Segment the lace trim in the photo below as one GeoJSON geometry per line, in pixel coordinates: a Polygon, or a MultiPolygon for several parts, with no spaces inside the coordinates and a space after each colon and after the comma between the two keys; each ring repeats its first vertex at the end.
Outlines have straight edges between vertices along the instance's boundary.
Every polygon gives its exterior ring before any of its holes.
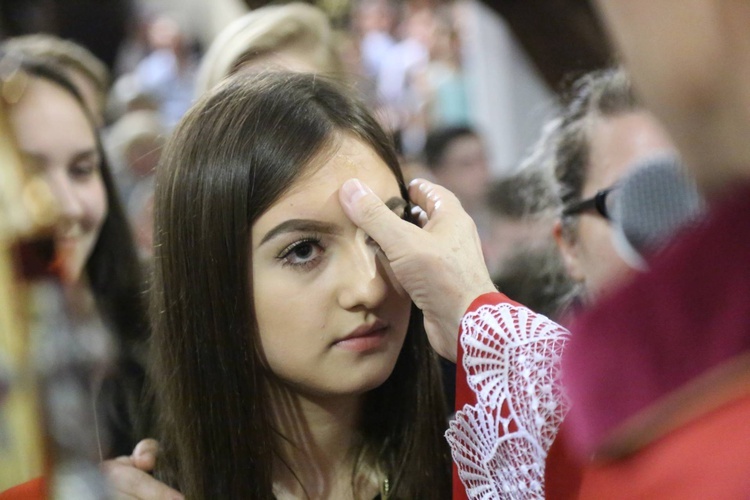
{"type": "Polygon", "coordinates": [[[567,405],[559,384],[561,354],[570,334],[563,327],[524,307],[501,304],[483,306],[463,318],[461,342],[464,351],[463,362],[470,389],[476,394],[477,404],[465,406],[457,412],[446,433],[460,477],[470,499],[535,499],[544,497],[544,468],[547,452],[567,411],[567,405]]]}

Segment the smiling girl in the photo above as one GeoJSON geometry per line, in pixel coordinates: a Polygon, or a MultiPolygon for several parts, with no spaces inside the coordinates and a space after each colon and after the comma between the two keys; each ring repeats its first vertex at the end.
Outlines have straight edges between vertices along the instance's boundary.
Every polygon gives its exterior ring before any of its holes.
{"type": "Polygon", "coordinates": [[[105,437],[102,452],[106,456],[115,456],[129,451],[140,437],[138,426],[144,372],[138,354],[148,331],[140,268],[132,239],[97,132],[96,121],[86,106],[79,91],[56,66],[29,58],[5,55],[0,46],[0,62],[15,64],[23,85],[23,93],[7,106],[9,123],[26,172],[45,181],[56,201],[59,217],[54,229],[54,241],[63,279],[71,286],[90,290],[91,300],[87,310],[91,314],[100,314],[112,332],[120,350],[114,373],[104,378],[97,400],[101,431],[105,437]]]}
{"type": "MultiPolygon", "coordinates": [[[[145,372],[139,354],[148,331],[139,264],[132,240],[99,139],[96,121],[86,105],[79,88],[54,64],[26,57],[22,52],[5,52],[5,45],[0,45],[0,79],[3,119],[7,119],[8,133],[4,139],[15,146],[25,177],[45,182],[55,204],[57,218],[49,231],[56,264],[49,274],[61,278],[48,288],[55,291],[30,300],[33,320],[44,326],[31,326],[35,338],[33,354],[39,361],[40,402],[45,411],[43,429],[49,433],[44,450],[50,456],[45,471],[52,474],[65,469],[72,457],[115,456],[129,451],[141,436],[140,424],[147,419],[147,409],[140,404],[145,372]],[[113,343],[118,349],[116,358],[110,359],[108,348],[113,343]]],[[[43,494],[44,481],[38,478],[21,485],[9,497],[37,498],[43,494]]],[[[23,480],[43,471],[30,467],[17,480],[23,480]]],[[[37,297],[20,287],[28,297],[37,297]]],[[[12,168],[4,162],[0,169],[12,168]]]]}
{"type": "Polygon", "coordinates": [[[338,188],[350,177],[362,178],[392,210],[405,217],[407,192],[391,143],[363,105],[318,76],[288,73],[234,77],[198,102],[183,120],[166,149],[157,173],[154,295],[153,314],[156,381],[161,385],[164,455],[159,472],[189,498],[447,498],[450,492],[448,447],[442,435],[446,425],[439,370],[423,330],[421,314],[390,277],[390,270],[375,244],[345,216],[338,202],[338,188]]]}

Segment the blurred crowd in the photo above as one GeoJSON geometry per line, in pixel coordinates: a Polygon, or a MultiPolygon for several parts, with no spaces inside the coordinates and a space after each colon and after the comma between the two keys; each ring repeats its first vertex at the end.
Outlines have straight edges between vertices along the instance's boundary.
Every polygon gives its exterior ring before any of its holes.
{"type": "Polygon", "coordinates": [[[353,3],[343,21],[332,23],[324,11],[301,5],[260,8],[232,22],[216,35],[209,47],[176,16],[146,2],[130,12],[129,28],[108,68],[80,44],[38,33],[15,38],[7,47],[59,57],[79,71],[83,91],[103,127],[103,140],[123,203],[133,228],[140,256],[147,259],[151,254],[153,171],[159,159],[160,148],[179,119],[202,92],[251,57],[254,65],[271,63],[298,70],[313,70],[339,78],[356,89],[370,104],[398,147],[407,179],[422,176],[436,181],[456,192],[465,208],[474,217],[487,250],[487,263],[493,273],[501,274],[503,261],[513,257],[515,241],[535,240],[535,231],[517,220],[527,214],[514,208],[509,215],[493,191],[502,190],[504,181],[496,172],[514,172],[519,166],[492,166],[483,132],[476,125],[468,96],[472,89],[462,65],[466,4],[462,1],[413,1],[363,0],[353,3]]]}

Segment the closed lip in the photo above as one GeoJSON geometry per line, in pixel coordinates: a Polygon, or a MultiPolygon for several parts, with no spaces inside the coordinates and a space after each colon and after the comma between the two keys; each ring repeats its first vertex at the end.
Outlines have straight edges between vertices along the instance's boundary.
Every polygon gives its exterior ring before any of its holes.
{"type": "Polygon", "coordinates": [[[348,340],[369,336],[380,333],[387,328],[388,324],[381,320],[377,320],[370,324],[362,325],[351,332],[345,337],[337,339],[334,344],[348,340]]]}

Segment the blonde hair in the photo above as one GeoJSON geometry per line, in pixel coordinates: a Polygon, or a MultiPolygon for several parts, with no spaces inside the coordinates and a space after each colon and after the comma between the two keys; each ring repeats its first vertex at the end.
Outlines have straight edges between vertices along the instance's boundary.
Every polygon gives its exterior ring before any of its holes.
{"type": "Polygon", "coordinates": [[[196,95],[199,96],[214,86],[226,77],[238,71],[242,65],[260,57],[284,51],[297,51],[305,54],[305,60],[320,73],[339,80],[343,74],[343,65],[335,44],[335,37],[326,14],[318,8],[309,4],[295,2],[290,4],[265,6],[254,10],[236,20],[223,29],[214,40],[202,60],[196,83],[196,95]]]}
{"type": "Polygon", "coordinates": [[[71,71],[82,76],[93,85],[97,93],[97,100],[103,107],[110,84],[110,74],[105,64],[86,48],[72,41],[46,34],[30,34],[7,39],[2,44],[3,49],[8,52],[16,53],[50,63],[67,73],[71,71]]]}

